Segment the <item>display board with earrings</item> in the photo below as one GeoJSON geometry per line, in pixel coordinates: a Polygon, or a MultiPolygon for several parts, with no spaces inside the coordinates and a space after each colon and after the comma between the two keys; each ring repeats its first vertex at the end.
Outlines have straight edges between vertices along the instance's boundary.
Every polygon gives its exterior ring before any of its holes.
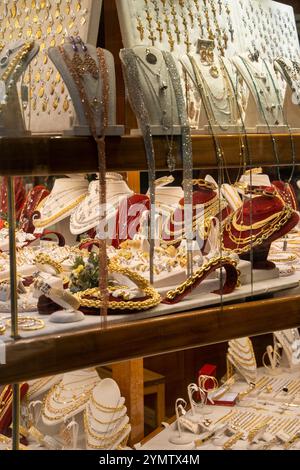
{"type": "MultiPolygon", "coordinates": [[[[96,2],[92,0],[57,0],[53,2],[46,0],[7,0],[0,3],[0,41],[4,44],[12,44],[19,40],[35,42],[40,51],[33,60],[27,70],[22,70],[23,76],[18,88],[24,114],[25,127],[32,132],[54,133],[69,129],[74,117],[74,108],[70,97],[60,74],[50,61],[48,55],[48,48],[63,45],[68,36],[80,36],[84,41],[96,45],[99,27],[102,0],[96,2]]],[[[4,57],[2,51],[0,59],[4,57]]]]}

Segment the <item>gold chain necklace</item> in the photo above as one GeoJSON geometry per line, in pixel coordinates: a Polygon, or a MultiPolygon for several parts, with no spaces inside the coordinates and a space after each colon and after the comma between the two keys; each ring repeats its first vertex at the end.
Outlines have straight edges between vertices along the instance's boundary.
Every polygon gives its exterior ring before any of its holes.
{"type": "Polygon", "coordinates": [[[94,406],[100,411],[107,413],[111,413],[112,411],[116,412],[120,412],[124,410],[125,408],[125,406],[123,405],[119,407],[109,407],[101,404],[97,402],[92,393],[91,397],[91,401],[94,406]]]}
{"type": "Polygon", "coordinates": [[[68,406],[60,409],[57,409],[52,406],[50,402],[54,391],[57,386],[54,386],[44,399],[43,404],[42,413],[45,418],[50,421],[59,421],[62,417],[67,416],[78,409],[87,402],[89,398],[91,393],[83,395],[77,400],[75,402],[72,406],[68,406]],[[54,417],[49,415],[48,410],[56,416],[54,417]]]}
{"type": "Polygon", "coordinates": [[[282,215],[282,211],[279,213],[273,214],[273,215],[259,222],[257,222],[249,226],[244,224],[244,223],[241,224],[237,222],[237,217],[242,214],[235,213],[233,216],[231,221],[232,225],[237,231],[244,232],[256,230],[263,228],[270,223],[273,222],[275,223],[282,215]]]}
{"type": "MultiPolygon", "coordinates": [[[[108,425],[112,423],[112,424],[117,422],[121,419],[119,417],[110,421],[102,421],[97,418],[96,418],[91,409],[90,403],[88,403],[87,407],[88,409],[87,414],[88,412],[88,417],[93,420],[102,425],[108,425]]],[[[102,412],[104,411],[102,410],[101,410],[102,412]]],[[[125,411],[125,406],[124,409],[125,411]]]]}

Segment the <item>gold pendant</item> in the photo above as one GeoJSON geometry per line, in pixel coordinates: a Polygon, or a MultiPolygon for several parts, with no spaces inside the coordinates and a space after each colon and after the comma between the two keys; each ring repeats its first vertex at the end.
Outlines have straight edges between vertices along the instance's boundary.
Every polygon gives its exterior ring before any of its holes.
{"type": "Polygon", "coordinates": [[[57,27],[56,32],[57,34],[61,34],[61,33],[63,30],[63,26],[60,22],[57,27]]]}
{"type": "Polygon", "coordinates": [[[60,16],[60,10],[58,7],[55,12],[55,17],[57,20],[60,16]]]}
{"type": "Polygon", "coordinates": [[[43,62],[45,65],[48,63],[48,57],[47,53],[44,57],[43,62]]]}
{"type": "Polygon", "coordinates": [[[11,17],[14,18],[17,16],[17,8],[16,3],[14,3],[11,9],[11,17]]]}
{"type": "Polygon", "coordinates": [[[39,71],[37,71],[35,75],[35,81],[38,82],[41,80],[41,75],[39,71]]]}
{"type": "Polygon", "coordinates": [[[69,101],[70,100],[66,97],[63,104],[63,108],[66,113],[68,111],[70,106],[69,101]]]}
{"type": "Polygon", "coordinates": [[[31,8],[34,9],[36,8],[36,0],[32,0],[31,3],[31,8]]]}
{"type": "Polygon", "coordinates": [[[46,5],[46,1],[44,0],[42,0],[40,4],[40,8],[43,9],[44,9],[46,5]]]}
{"type": "Polygon", "coordinates": [[[53,102],[53,107],[55,111],[58,107],[59,105],[59,98],[57,97],[56,96],[53,102]]]}
{"type": "Polygon", "coordinates": [[[219,71],[217,67],[216,66],[212,66],[210,69],[210,76],[211,74],[212,78],[217,79],[219,76],[219,71]]]}
{"type": "Polygon", "coordinates": [[[52,26],[50,25],[48,25],[47,30],[47,35],[49,36],[51,34],[52,30],[52,26]]]}
{"type": "Polygon", "coordinates": [[[61,94],[64,94],[65,92],[65,87],[64,82],[61,87],[61,94]]]}
{"type": "Polygon", "coordinates": [[[43,101],[42,107],[42,111],[45,112],[47,111],[48,104],[48,100],[46,97],[43,101]]]}
{"type": "Polygon", "coordinates": [[[59,84],[61,80],[61,76],[60,76],[59,72],[57,72],[55,80],[56,83],[59,84]]]}
{"type": "Polygon", "coordinates": [[[55,85],[53,82],[50,87],[50,95],[53,96],[55,92],[55,85]]]}
{"type": "Polygon", "coordinates": [[[36,33],[36,38],[37,40],[41,39],[42,35],[42,31],[40,27],[39,28],[36,33]]]}
{"type": "Polygon", "coordinates": [[[42,86],[39,91],[38,94],[39,98],[43,98],[44,96],[45,90],[44,86],[42,86]]]}
{"type": "Polygon", "coordinates": [[[49,69],[46,73],[46,81],[49,81],[51,77],[51,72],[49,69]]]}
{"type": "Polygon", "coordinates": [[[32,36],[32,27],[31,26],[29,27],[28,28],[26,33],[28,38],[31,38],[32,36]]]}
{"type": "Polygon", "coordinates": [[[38,15],[34,15],[33,17],[33,21],[34,23],[38,23],[39,20],[38,15]]]}
{"type": "Polygon", "coordinates": [[[55,47],[56,43],[56,42],[55,38],[53,38],[50,43],[51,48],[52,47],[55,47]]]}
{"type": "Polygon", "coordinates": [[[46,46],[45,42],[42,42],[40,46],[40,51],[42,52],[46,47],[46,46]]]}
{"type": "Polygon", "coordinates": [[[69,24],[69,29],[71,30],[74,26],[74,22],[72,19],[69,24]]]}
{"type": "Polygon", "coordinates": [[[69,0],[66,4],[65,11],[67,16],[68,14],[69,16],[71,9],[69,0]]]}
{"type": "Polygon", "coordinates": [[[82,1],[78,0],[76,6],[76,11],[79,12],[80,11],[82,6],[81,7],[81,2],[82,1]]]}

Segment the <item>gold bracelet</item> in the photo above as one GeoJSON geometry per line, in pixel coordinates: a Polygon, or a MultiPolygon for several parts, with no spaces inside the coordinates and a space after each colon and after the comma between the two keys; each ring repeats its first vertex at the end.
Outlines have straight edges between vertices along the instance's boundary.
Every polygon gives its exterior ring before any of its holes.
{"type": "Polygon", "coordinates": [[[53,267],[56,272],[56,274],[61,274],[63,271],[61,264],[54,260],[48,255],[41,253],[36,256],[35,260],[34,260],[36,264],[44,265],[48,265],[52,267],[53,267]]]}
{"type": "Polygon", "coordinates": [[[236,443],[243,437],[244,433],[243,432],[239,432],[234,435],[228,440],[227,440],[223,446],[224,451],[225,450],[228,450],[232,448],[232,446],[236,443]]]}
{"type": "MultiPolygon", "coordinates": [[[[34,331],[43,329],[45,326],[45,322],[41,319],[33,317],[27,316],[18,319],[18,325],[21,330],[26,331],[34,331]]],[[[11,327],[12,321],[7,319],[7,323],[6,321],[8,327],[11,327]]]]}

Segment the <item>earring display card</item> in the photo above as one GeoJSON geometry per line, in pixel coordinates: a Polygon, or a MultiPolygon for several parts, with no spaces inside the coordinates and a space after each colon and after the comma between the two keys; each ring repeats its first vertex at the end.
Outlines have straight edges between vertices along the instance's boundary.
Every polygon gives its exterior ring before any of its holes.
{"type": "MultiPolygon", "coordinates": [[[[0,43],[6,44],[21,38],[25,40],[35,40],[36,44],[40,46],[40,52],[24,75],[22,85],[28,88],[28,101],[23,102],[26,126],[33,132],[54,133],[70,128],[70,121],[74,114],[73,106],[65,85],[61,77],[49,59],[47,54],[48,48],[63,44],[68,36],[80,36],[86,42],[96,44],[100,19],[102,0],[57,0],[52,2],[40,0],[8,0],[0,3],[0,43]]],[[[20,86],[20,95],[24,96],[20,86]]]]}

